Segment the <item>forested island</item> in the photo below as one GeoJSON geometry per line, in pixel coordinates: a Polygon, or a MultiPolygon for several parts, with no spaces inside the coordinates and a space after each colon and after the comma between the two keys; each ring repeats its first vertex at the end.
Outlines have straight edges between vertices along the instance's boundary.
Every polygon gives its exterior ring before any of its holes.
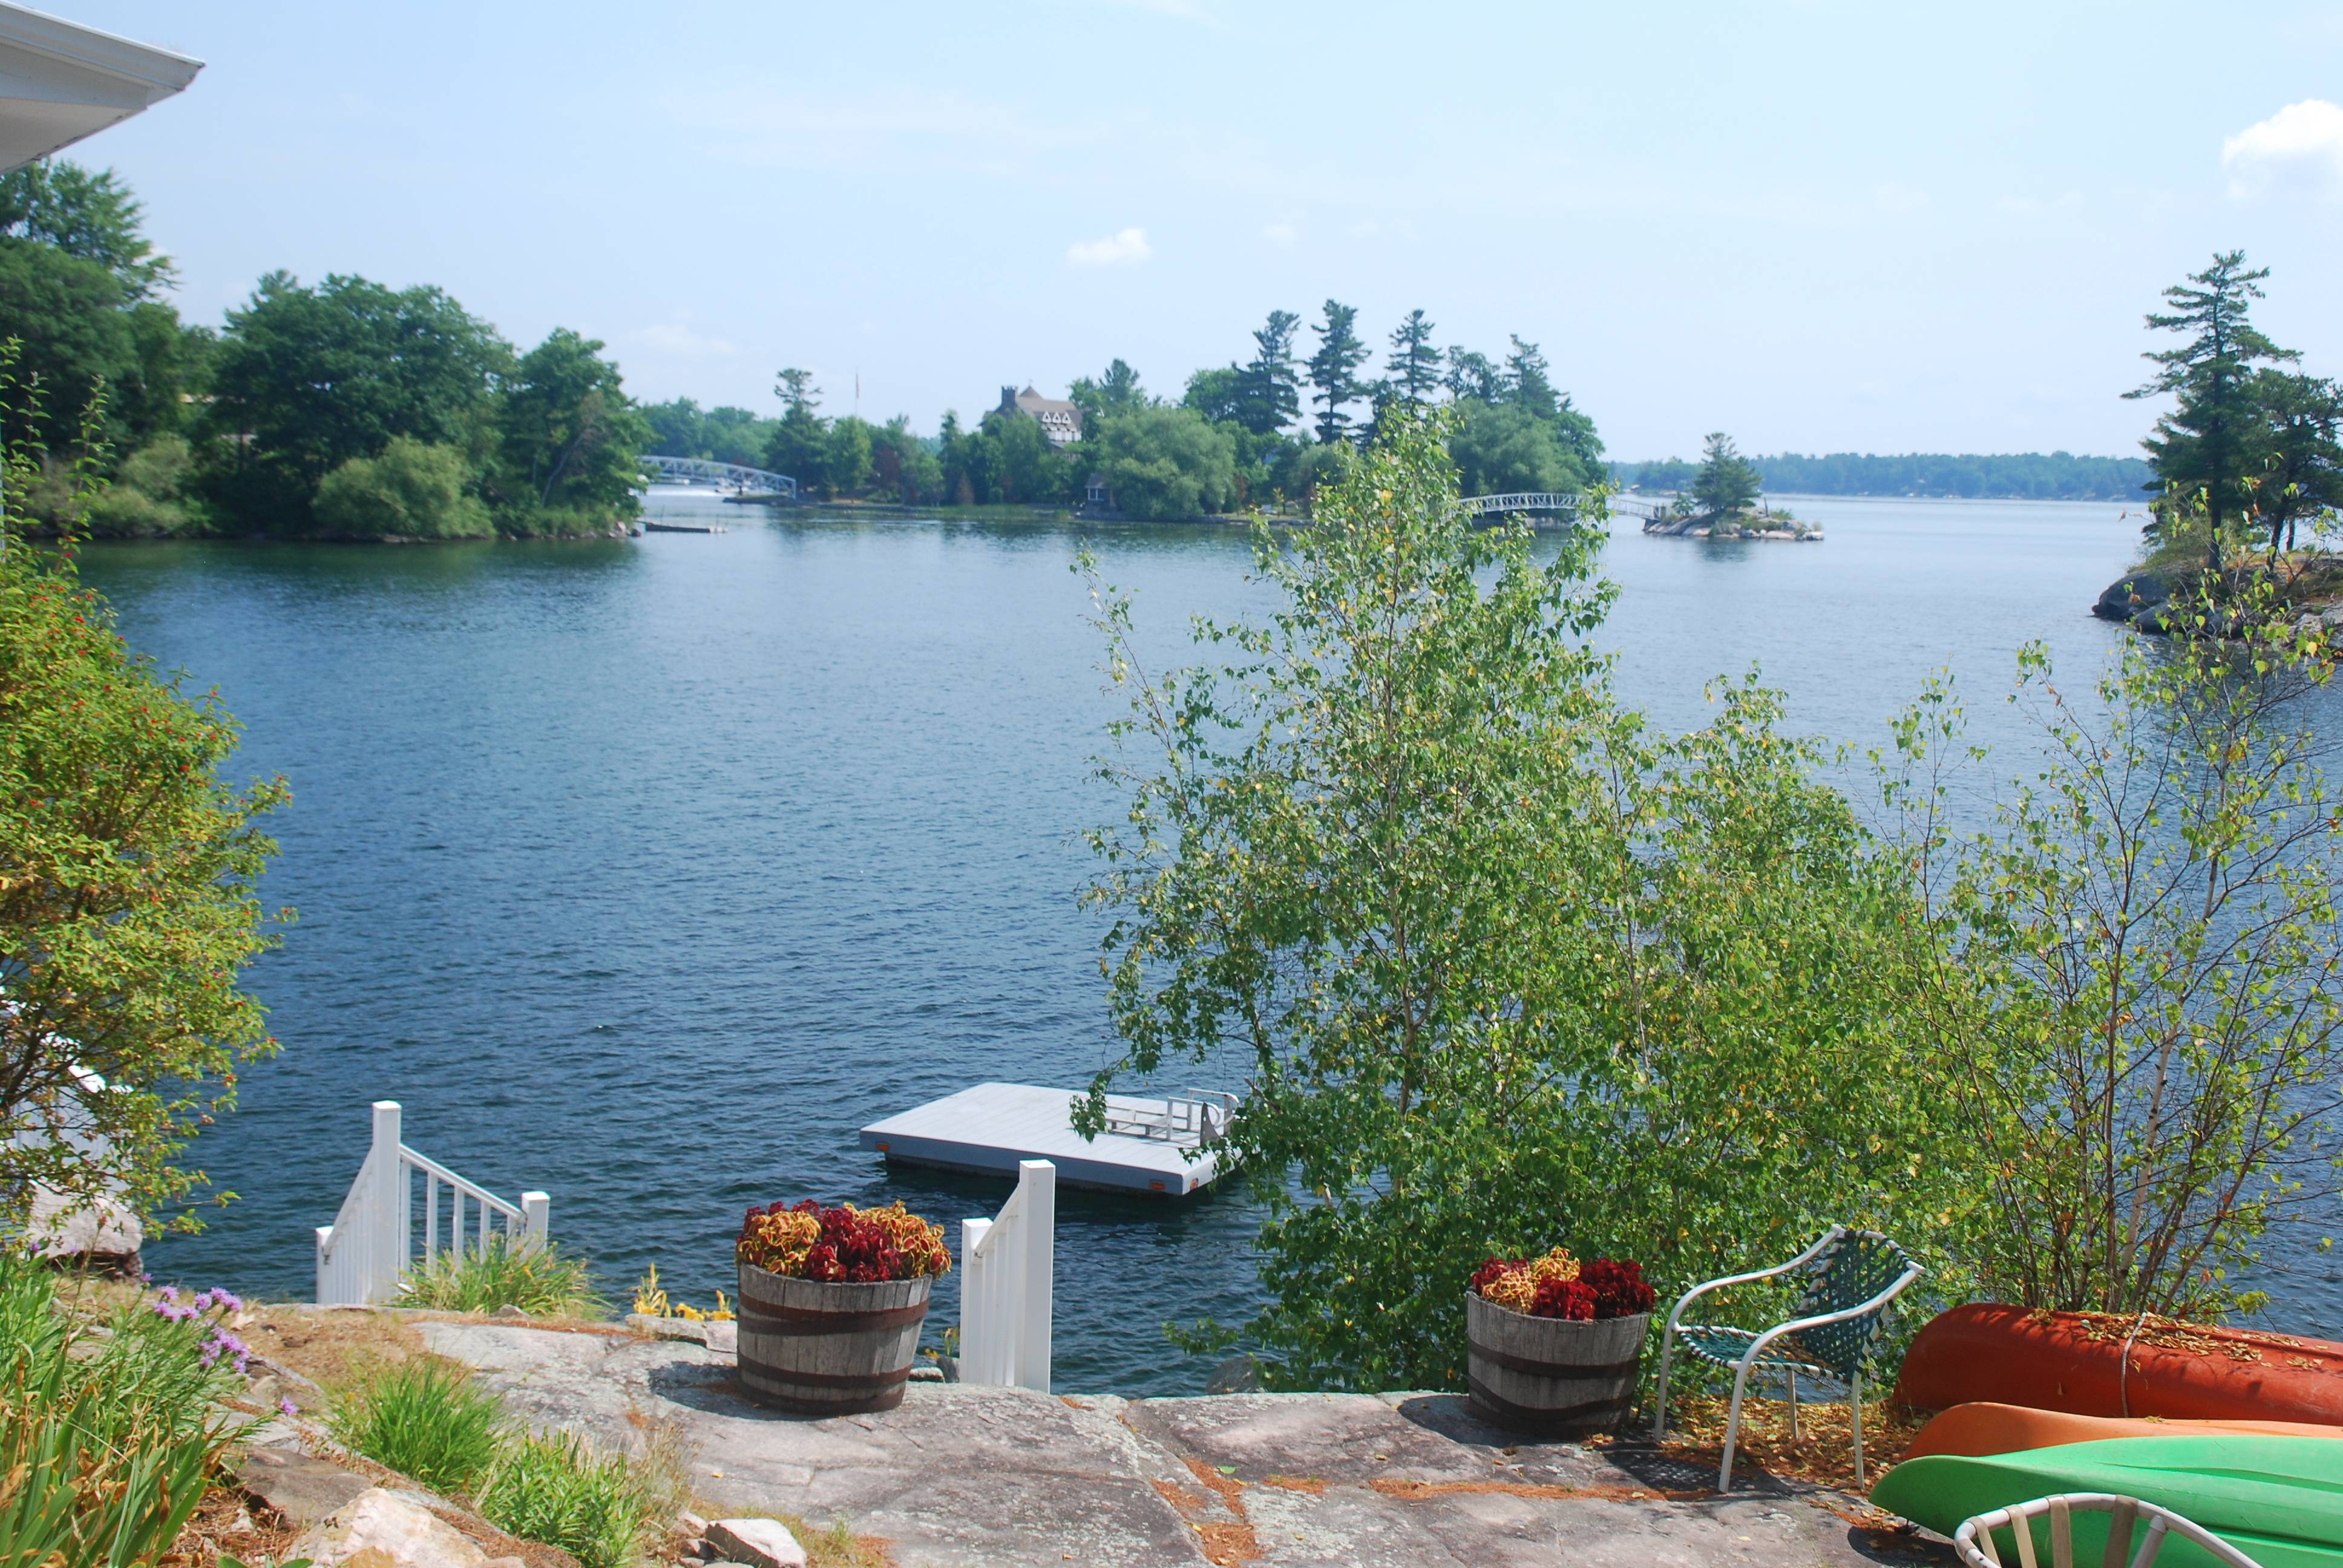
{"type": "MultiPolygon", "coordinates": [[[[2145,501],[2154,475],[2143,458],[2078,456],[2061,451],[2046,454],[1913,454],[1888,456],[1846,453],[1811,456],[1791,453],[1748,457],[1765,491],[1795,495],[2145,501]]],[[[1610,477],[1624,487],[1648,491],[1681,492],[1691,487],[1699,462],[1671,459],[1611,465],[1610,477]]]]}
{"type": "Polygon", "coordinates": [[[1447,442],[1468,494],[1521,490],[1577,491],[1602,476],[1602,445],[1592,420],[1557,387],[1540,347],[1515,336],[1501,357],[1434,343],[1435,325],[1418,308],[1390,332],[1380,376],[1365,374],[1376,352],[1359,331],[1356,308],[1329,298],[1303,346],[1301,316],[1272,310],[1245,359],[1191,374],[1176,398],[1151,395],[1129,363],[1116,357],[1098,377],[1077,378],[1068,394],[1070,441],[1017,406],[1015,388],[1005,388],[1001,404],[968,424],[949,411],[932,437],[913,431],[906,417],[877,424],[850,414],[825,418],[811,373],[784,368],[775,385],[784,413],[771,419],[733,406],[704,410],[688,397],[646,407],[657,454],[745,464],[792,476],[805,493],[830,501],[880,501],[910,506],[1081,506],[1135,519],[1173,520],[1247,508],[1305,509],[1317,488],[1341,478],[1393,408],[1446,407],[1453,421],[1447,442]]]}
{"type": "Polygon", "coordinates": [[[9,409],[9,449],[40,456],[10,479],[9,510],[38,529],[122,537],[230,535],[357,539],[578,537],[621,531],[638,509],[639,458],[650,435],[598,342],[560,328],[524,353],[437,287],[394,288],[341,274],[307,286],[285,272],[270,273],[217,329],[184,321],[163,296],[174,269],[145,236],[139,203],[111,174],[52,161],[0,176],[0,404],[9,409]]]}

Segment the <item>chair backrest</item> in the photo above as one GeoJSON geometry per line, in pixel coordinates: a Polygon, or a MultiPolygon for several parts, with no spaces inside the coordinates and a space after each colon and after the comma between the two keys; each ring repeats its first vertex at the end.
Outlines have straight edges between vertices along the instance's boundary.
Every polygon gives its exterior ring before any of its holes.
{"type": "Polygon", "coordinates": [[[2077,1513],[2103,1512],[2111,1515],[2100,1568],[2151,1568],[2167,1534],[2187,1540],[2228,1568],[2261,1568],[2252,1557],[2191,1521],[2157,1504],[2115,1493],[2066,1493],[2034,1500],[1972,1517],[1959,1525],[1954,1537],[1956,1553],[1964,1568],[2077,1568],[2072,1516],[2077,1513]],[[2050,1553],[2046,1564],[2038,1555],[2032,1522],[2047,1519],[2050,1553]],[[1995,1531],[2010,1530],[2013,1556],[2005,1559],[1995,1538],[1995,1531]]]}
{"type": "MultiPolygon", "coordinates": [[[[1835,1226],[1815,1255],[1802,1270],[1807,1277],[1795,1316],[1803,1318],[1845,1311],[1876,1296],[1914,1267],[1913,1261],[1896,1242],[1878,1232],[1835,1226]]],[[[1802,1332],[1796,1339],[1813,1359],[1843,1377],[1852,1376],[1869,1358],[1885,1332],[1892,1302],[1859,1318],[1802,1332]]]]}

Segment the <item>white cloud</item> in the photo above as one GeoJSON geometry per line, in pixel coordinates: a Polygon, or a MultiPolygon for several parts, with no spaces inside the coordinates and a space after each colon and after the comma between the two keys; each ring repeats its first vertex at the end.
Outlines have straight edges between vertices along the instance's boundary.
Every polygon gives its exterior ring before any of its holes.
{"type": "Polygon", "coordinates": [[[662,323],[640,328],[627,335],[628,340],[655,352],[680,358],[699,359],[729,357],[739,353],[737,346],[723,338],[703,335],[680,323],[662,323]]]}
{"type": "Polygon", "coordinates": [[[1300,233],[1294,225],[1284,223],[1275,223],[1264,226],[1261,236],[1270,243],[1281,248],[1292,249],[1298,242],[1300,233]]]}
{"type": "Polygon", "coordinates": [[[2324,99],[2308,99],[2289,106],[2224,141],[2221,162],[2229,180],[2228,194],[2242,200],[2274,193],[2343,197],[2343,106],[2324,99]]]}
{"type": "Polygon", "coordinates": [[[1134,226],[1122,229],[1111,236],[1101,239],[1076,243],[1068,248],[1068,260],[1075,266],[1131,265],[1146,261],[1153,254],[1143,228],[1134,226]]]}

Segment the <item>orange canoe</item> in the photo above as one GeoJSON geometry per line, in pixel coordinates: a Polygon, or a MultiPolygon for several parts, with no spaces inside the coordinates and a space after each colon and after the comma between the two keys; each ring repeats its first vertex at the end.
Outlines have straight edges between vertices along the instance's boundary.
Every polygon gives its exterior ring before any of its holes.
{"type": "Polygon", "coordinates": [[[2343,1424],[2343,1344],[2263,1332],[2090,1313],[2053,1312],[1997,1304],[1971,1304],[1943,1312],[1919,1331],[1906,1354],[1896,1392],[1898,1402],[1926,1412],[1980,1402],[2097,1417],[2343,1424]]]}
{"type": "Polygon", "coordinates": [[[1972,1402],[1956,1406],[1939,1414],[1923,1427],[1904,1457],[1909,1459],[1936,1454],[1989,1456],[2114,1438],[2161,1436],[2199,1436],[2221,1432],[2300,1437],[2343,1438],[2343,1425],[2255,1420],[2189,1421],[2091,1416],[1989,1402],[1972,1402]]]}

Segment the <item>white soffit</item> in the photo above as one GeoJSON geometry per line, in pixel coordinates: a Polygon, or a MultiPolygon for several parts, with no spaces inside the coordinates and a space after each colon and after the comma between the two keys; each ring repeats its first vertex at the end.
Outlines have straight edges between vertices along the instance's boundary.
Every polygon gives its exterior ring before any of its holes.
{"type": "Polygon", "coordinates": [[[130,116],[186,87],[203,66],[199,61],[0,0],[0,172],[36,159],[130,116]]]}

